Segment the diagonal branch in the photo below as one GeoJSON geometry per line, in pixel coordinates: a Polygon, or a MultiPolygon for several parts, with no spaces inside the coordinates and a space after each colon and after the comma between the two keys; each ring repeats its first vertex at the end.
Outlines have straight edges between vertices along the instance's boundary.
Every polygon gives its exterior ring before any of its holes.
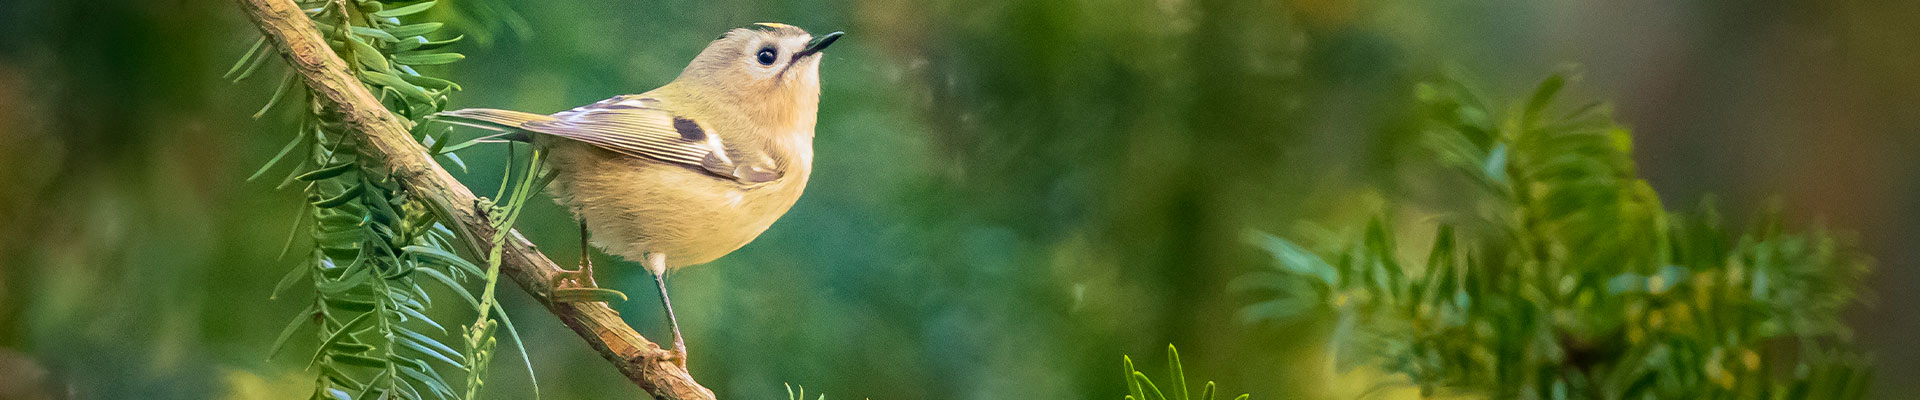
{"type": "MultiPolygon", "coordinates": [[[[495,233],[475,195],[437,164],[411,136],[406,122],[391,113],[349,72],[348,65],[329,48],[313,24],[292,0],[239,0],[240,4],[275,48],[280,49],[289,66],[303,78],[323,116],[359,133],[358,149],[366,159],[379,164],[413,197],[434,205],[469,254],[487,254],[491,249],[488,239],[495,233]]],[[[644,391],[659,399],[714,399],[712,392],[695,382],[686,370],[671,362],[667,351],[641,336],[604,303],[553,302],[551,282],[560,268],[515,231],[503,252],[501,271],[536,299],[644,391]]]]}

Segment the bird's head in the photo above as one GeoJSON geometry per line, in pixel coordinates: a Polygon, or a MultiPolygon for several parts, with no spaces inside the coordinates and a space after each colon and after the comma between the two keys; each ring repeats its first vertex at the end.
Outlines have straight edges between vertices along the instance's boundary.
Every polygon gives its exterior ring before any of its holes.
{"type": "Polygon", "coordinates": [[[783,119],[799,117],[811,123],[819,98],[819,68],[822,51],[842,36],[843,32],[833,32],[817,38],[795,26],[777,23],[757,23],[748,27],[732,29],[708,45],[683,71],[676,83],[689,86],[707,100],[733,107],[739,107],[756,115],[756,119],[765,118],[783,119]]]}

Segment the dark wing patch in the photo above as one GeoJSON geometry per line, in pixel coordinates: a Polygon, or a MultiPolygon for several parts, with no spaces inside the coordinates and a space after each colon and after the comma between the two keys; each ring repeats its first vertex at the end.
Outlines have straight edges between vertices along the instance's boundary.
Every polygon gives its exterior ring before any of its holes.
{"type": "Polygon", "coordinates": [[[704,129],[693,120],[677,116],[673,118],[673,127],[681,135],[682,139],[689,141],[704,141],[707,135],[704,129]]]}

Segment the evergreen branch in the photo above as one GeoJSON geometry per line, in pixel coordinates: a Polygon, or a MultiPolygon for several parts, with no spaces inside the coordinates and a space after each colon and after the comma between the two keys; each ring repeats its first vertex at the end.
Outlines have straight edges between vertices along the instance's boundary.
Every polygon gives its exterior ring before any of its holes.
{"type": "MultiPolygon", "coordinates": [[[[360,76],[328,46],[315,22],[292,0],[240,0],[239,5],[266,36],[266,43],[277,49],[311,94],[315,109],[325,121],[335,122],[351,134],[362,168],[370,169],[368,175],[389,177],[403,195],[425,203],[459,237],[454,242],[469,254],[491,254],[495,249],[491,239],[497,235],[507,238],[500,248],[500,272],[521,286],[638,386],[655,397],[666,399],[713,399],[712,392],[695,382],[687,372],[670,361],[667,351],[638,334],[604,303],[575,303],[553,301],[551,282],[561,269],[515,231],[494,228],[482,201],[435,162],[409,131],[407,122],[384,107],[382,100],[360,83],[362,79],[385,86],[383,92],[396,92],[399,96],[432,101],[419,92],[393,88],[404,82],[394,75],[368,72],[360,76]]],[[[402,381],[387,390],[418,391],[402,381]]],[[[384,60],[358,57],[363,64],[383,65],[384,60]]],[[[330,388],[328,395],[346,394],[330,388]]],[[[400,367],[401,372],[421,372],[400,367]]],[[[358,39],[346,44],[351,50],[358,39]]]]}
{"type": "Polygon", "coordinates": [[[1862,399],[1870,369],[1851,343],[1839,312],[1857,302],[1861,278],[1871,263],[1847,242],[1824,231],[1784,233],[1776,210],[1766,212],[1746,235],[1729,235],[1710,206],[1692,215],[1667,211],[1649,185],[1635,176],[1628,131],[1613,121],[1602,106],[1586,106],[1562,115],[1548,114],[1567,79],[1556,75],[1542,83],[1516,115],[1501,116],[1457,82],[1445,81],[1419,86],[1419,99],[1428,112],[1428,140],[1440,164],[1472,184],[1473,206],[1443,215],[1424,264],[1403,261],[1391,227],[1378,219],[1337,247],[1314,250],[1280,237],[1255,232],[1248,237],[1273,255],[1279,269],[1242,278],[1241,287],[1273,293],[1275,298],[1246,308],[1248,319],[1288,318],[1316,309],[1334,311],[1340,318],[1335,360],[1354,359],[1404,376],[1427,397],[1459,391],[1496,398],[1615,399],[1661,398],[1862,399]]]}

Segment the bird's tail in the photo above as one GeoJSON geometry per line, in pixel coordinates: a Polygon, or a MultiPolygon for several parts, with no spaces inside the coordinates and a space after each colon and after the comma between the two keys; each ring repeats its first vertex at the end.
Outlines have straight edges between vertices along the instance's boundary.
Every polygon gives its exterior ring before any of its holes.
{"type": "Polygon", "coordinates": [[[552,117],[545,115],[508,110],[481,108],[471,108],[444,112],[434,114],[432,118],[448,123],[490,130],[504,133],[503,139],[519,141],[530,141],[528,132],[520,128],[521,124],[552,119],[552,117]]]}

